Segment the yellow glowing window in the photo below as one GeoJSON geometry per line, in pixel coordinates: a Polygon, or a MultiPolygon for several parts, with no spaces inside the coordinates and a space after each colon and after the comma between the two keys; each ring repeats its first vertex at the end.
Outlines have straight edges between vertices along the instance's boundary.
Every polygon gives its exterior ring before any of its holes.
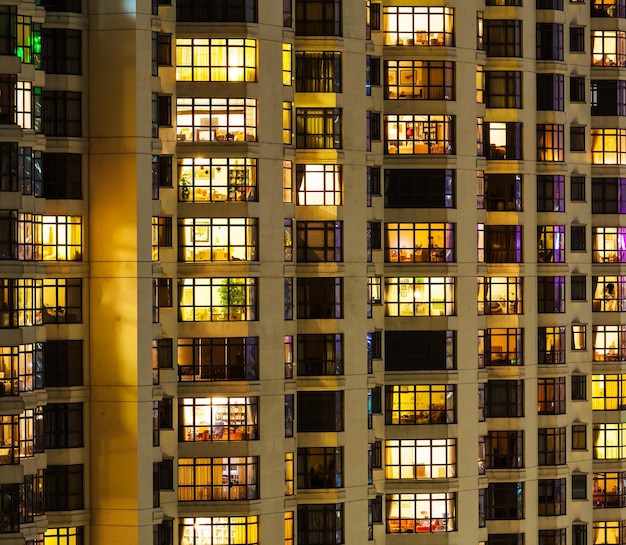
{"type": "Polygon", "coordinates": [[[180,545],[198,545],[209,544],[216,545],[220,544],[229,545],[258,545],[259,541],[258,532],[258,516],[224,516],[222,517],[208,517],[186,518],[181,519],[180,528],[180,545]]]}
{"type": "Polygon", "coordinates": [[[256,81],[256,41],[251,39],[229,38],[217,39],[219,38],[203,39],[180,38],[176,40],[176,81],[205,81],[252,82],[256,81]]]}
{"type": "Polygon", "coordinates": [[[291,44],[283,44],[282,59],[282,63],[283,85],[287,85],[290,86],[292,81],[292,48],[291,44]]]}
{"type": "Polygon", "coordinates": [[[287,145],[292,144],[293,134],[293,109],[292,102],[283,102],[283,144],[287,145]]]}
{"type": "Polygon", "coordinates": [[[38,238],[41,242],[43,260],[77,261],[82,259],[82,218],[79,216],[42,216],[41,224],[38,225],[38,238]]]}
{"type": "Polygon", "coordinates": [[[617,165],[621,165],[626,164],[626,129],[604,128],[591,128],[591,135],[592,164],[617,165]]]}
{"type": "Polygon", "coordinates": [[[403,440],[388,440],[385,444],[385,478],[390,479],[416,479],[449,478],[456,476],[456,439],[405,439],[403,440]]]}

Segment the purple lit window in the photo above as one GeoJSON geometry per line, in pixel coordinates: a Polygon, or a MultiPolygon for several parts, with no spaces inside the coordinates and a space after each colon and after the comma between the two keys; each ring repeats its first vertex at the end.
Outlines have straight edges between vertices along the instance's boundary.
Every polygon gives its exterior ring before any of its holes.
{"type": "Polygon", "coordinates": [[[561,263],[565,262],[565,246],[564,242],[565,230],[565,226],[557,225],[537,226],[538,253],[537,258],[537,263],[561,263]]]}
{"type": "Polygon", "coordinates": [[[561,175],[539,175],[537,178],[537,212],[565,212],[565,178],[561,175]]]}

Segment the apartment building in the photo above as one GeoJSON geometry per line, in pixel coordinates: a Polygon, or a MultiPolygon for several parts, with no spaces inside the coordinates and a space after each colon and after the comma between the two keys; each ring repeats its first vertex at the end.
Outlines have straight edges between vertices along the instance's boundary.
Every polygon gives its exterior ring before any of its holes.
{"type": "Polygon", "coordinates": [[[621,421],[626,402],[626,231],[626,125],[626,0],[180,0],[0,0],[0,543],[36,545],[339,545],[430,543],[456,545],[626,545],[626,425],[621,421]]]}

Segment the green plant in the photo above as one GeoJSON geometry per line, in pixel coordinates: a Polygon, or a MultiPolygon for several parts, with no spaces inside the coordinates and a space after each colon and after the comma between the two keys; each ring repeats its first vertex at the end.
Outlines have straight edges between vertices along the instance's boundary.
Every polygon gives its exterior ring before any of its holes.
{"type": "Polygon", "coordinates": [[[246,290],[242,280],[238,279],[229,278],[225,279],[225,283],[219,286],[218,291],[220,299],[220,306],[227,308],[229,312],[239,314],[244,310],[246,301],[246,290]]]}
{"type": "Polygon", "coordinates": [[[180,200],[185,201],[189,200],[191,192],[191,175],[188,169],[182,169],[179,180],[180,192],[180,200]]]}

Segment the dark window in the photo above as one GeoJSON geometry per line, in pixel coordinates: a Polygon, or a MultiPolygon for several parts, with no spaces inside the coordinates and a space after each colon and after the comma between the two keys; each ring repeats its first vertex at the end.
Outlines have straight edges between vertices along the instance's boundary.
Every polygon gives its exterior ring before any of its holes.
{"type": "Polygon", "coordinates": [[[582,275],[572,275],[570,280],[571,290],[571,295],[570,297],[572,301],[586,301],[587,297],[586,290],[586,276],[582,275]]]}
{"type": "Polygon", "coordinates": [[[18,187],[17,179],[18,181],[18,148],[17,143],[9,142],[0,143],[0,191],[17,191],[18,187]]]}
{"type": "Polygon", "coordinates": [[[485,86],[486,106],[489,108],[522,108],[522,72],[518,71],[485,71],[485,86]]]}
{"type": "Polygon", "coordinates": [[[293,9],[292,0],[283,0],[283,26],[287,28],[291,28],[293,21],[293,9]]]}
{"type": "Polygon", "coordinates": [[[326,277],[297,278],[297,317],[301,319],[343,318],[343,278],[326,277]]]}
{"type": "Polygon", "coordinates": [[[536,86],[537,110],[544,111],[564,111],[564,75],[560,74],[551,74],[541,73],[536,75],[536,86]]]}
{"type": "Polygon", "coordinates": [[[419,330],[391,331],[387,330],[385,334],[385,370],[390,371],[419,370],[450,370],[456,368],[455,345],[455,331],[431,331],[419,330]]]}
{"type": "Polygon", "coordinates": [[[485,174],[484,192],[485,194],[485,208],[489,211],[522,211],[522,196],[523,176],[520,174],[485,174]]]}
{"type": "Polygon", "coordinates": [[[585,102],[585,76],[570,76],[570,102],[585,102]]]}
{"type": "Polygon", "coordinates": [[[579,499],[583,500],[587,499],[587,474],[574,474],[571,476],[572,490],[572,499],[579,499]]]}
{"type": "Polygon", "coordinates": [[[14,55],[17,42],[17,29],[16,20],[17,6],[0,6],[0,55],[14,55]]]}
{"type": "Polygon", "coordinates": [[[489,469],[519,469],[524,467],[524,452],[523,431],[490,431],[485,438],[485,466],[489,469]]]}
{"type": "Polygon", "coordinates": [[[563,60],[564,56],[563,35],[563,25],[555,23],[538,23],[536,28],[537,34],[536,36],[537,40],[536,57],[539,60],[563,60]]]}
{"type": "Polygon", "coordinates": [[[540,313],[565,313],[565,276],[539,276],[537,279],[538,305],[537,311],[540,313]]]}
{"type": "Polygon", "coordinates": [[[0,511],[0,534],[5,534],[18,532],[20,528],[20,504],[19,500],[20,494],[20,485],[16,484],[2,484],[0,487],[0,504],[2,507],[0,511]]]}
{"type": "Polygon", "coordinates": [[[209,3],[199,2],[196,0],[177,0],[176,5],[176,20],[179,22],[246,22],[253,23],[257,22],[257,0],[213,0],[209,3]]]}
{"type": "Polygon", "coordinates": [[[560,479],[539,479],[538,484],[538,516],[553,516],[566,514],[566,478],[560,479]]]}
{"type": "Polygon", "coordinates": [[[343,222],[339,221],[298,221],[296,224],[297,258],[298,262],[339,262],[343,260],[342,251],[342,240],[343,222]]]}
{"type": "Polygon", "coordinates": [[[486,500],[486,518],[489,520],[518,520],[524,518],[524,483],[518,482],[499,482],[495,483],[490,483],[487,489],[486,500]]]}
{"type": "Polygon", "coordinates": [[[296,14],[295,18],[296,22],[295,30],[296,36],[342,36],[342,5],[341,0],[296,0],[296,14]]]}
{"type": "Polygon", "coordinates": [[[538,414],[543,415],[548,415],[565,414],[566,400],[566,394],[565,377],[555,377],[551,378],[537,378],[538,394],[538,414]]]}
{"type": "Polygon", "coordinates": [[[570,47],[570,52],[585,52],[585,31],[584,27],[575,27],[571,26],[569,31],[570,47]]]}
{"type": "Polygon", "coordinates": [[[16,124],[16,100],[17,76],[15,75],[0,74],[0,124],[16,124]]]}
{"type": "Polygon", "coordinates": [[[510,534],[488,534],[488,541],[489,545],[524,545],[525,541],[525,534],[521,533],[518,534],[512,533],[510,534]]]}
{"type": "Polygon", "coordinates": [[[588,534],[587,525],[583,524],[572,524],[572,545],[588,545],[587,534],[588,534]]]}
{"type": "Polygon", "coordinates": [[[294,405],[294,394],[288,394],[284,396],[284,415],[285,431],[284,436],[287,438],[294,436],[294,416],[295,412],[294,405]]]}
{"type": "Polygon", "coordinates": [[[76,464],[67,466],[62,465],[52,466],[48,466],[44,471],[44,507],[45,511],[56,511],[79,510],[84,509],[83,488],[83,464],[76,464]]]}
{"type": "Polygon", "coordinates": [[[307,108],[296,108],[296,147],[302,149],[342,149],[342,109],[338,108],[315,109],[307,108]]]}
{"type": "Polygon", "coordinates": [[[82,46],[81,31],[77,30],[61,28],[48,28],[44,27],[42,30],[42,68],[46,73],[53,74],[67,74],[80,75],[82,72],[82,46]]]}
{"type": "Polygon", "coordinates": [[[494,160],[522,160],[522,123],[514,122],[508,122],[504,123],[496,122],[484,122],[484,152],[487,159],[494,160]]]}
{"type": "Polygon", "coordinates": [[[537,175],[537,212],[565,212],[565,178],[561,175],[537,175]]]}
{"type": "Polygon", "coordinates": [[[491,380],[487,382],[485,390],[485,413],[487,418],[521,417],[524,416],[524,383],[520,380],[491,380]]]}
{"type": "Polygon", "coordinates": [[[570,151],[585,151],[585,126],[570,126],[570,151]]]}
{"type": "Polygon", "coordinates": [[[538,545],[567,545],[566,537],[567,531],[565,528],[557,529],[539,530],[538,537],[539,538],[538,545]]]}
{"type": "Polygon", "coordinates": [[[571,240],[570,247],[572,251],[586,251],[586,226],[582,225],[572,225],[570,228],[570,238],[571,240]]]}
{"type": "Polygon", "coordinates": [[[536,0],[536,8],[539,9],[562,10],[563,10],[563,0],[536,0]]]}
{"type": "Polygon", "coordinates": [[[82,155],[71,153],[50,153],[44,152],[42,162],[43,197],[50,199],[82,199],[82,155]]]}
{"type": "Polygon", "coordinates": [[[297,543],[300,545],[338,545],[344,543],[344,508],[342,503],[335,504],[304,504],[298,505],[297,520],[297,543]]]}
{"type": "Polygon", "coordinates": [[[45,406],[43,412],[44,434],[44,443],[46,449],[73,448],[83,447],[83,403],[52,403],[45,406]]]}
{"type": "Polygon", "coordinates": [[[258,380],[258,337],[226,337],[224,338],[179,338],[177,357],[179,381],[258,380]]]}
{"type": "Polygon", "coordinates": [[[584,424],[572,424],[572,450],[587,450],[587,426],[584,424]]]}
{"type": "Polygon", "coordinates": [[[564,465],[566,462],[566,428],[538,428],[538,466],[555,465],[564,465]]]}
{"type": "Polygon", "coordinates": [[[484,21],[485,37],[485,44],[486,52],[488,57],[521,57],[522,53],[522,20],[492,20],[488,19],[484,21]]]}
{"type": "Polygon", "coordinates": [[[81,5],[81,0],[40,0],[40,5],[44,7],[46,11],[55,12],[69,12],[80,13],[82,12],[81,5]]]}
{"type": "Polygon", "coordinates": [[[522,226],[518,225],[484,225],[484,262],[489,263],[522,263],[522,226]]]}
{"type": "Polygon", "coordinates": [[[162,400],[158,401],[158,429],[173,429],[173,398],[169,397],[164,397],[162,400]]]}
{"type": "Polygon", "coordinates": [[[170,34],[158,33],[157,42],[157,62],[158,66],[172,66],[172,38],[170,34]]]}
{"type": "Polygon", "coordinates": [[[611,214],[626,213],[626,178],[592,178],[592,213],[597,214],[611,214]]]}
{"type": "Polygon", "coordinates": [[[296,51],[296,68],[295,72],[297,92],[326,92],[337,93],[341,92],[341,86],[342,60],[341,53],[337,52],[318,52],[296,51]]]}
{"type": "Polygon", "coordinates": [[[50,91],[44,90],[42,93],[42,106],[43,132],[46,136],[59,137],[78,137],[82,136],[81,120],[81,93],[69,91],[50,91]]]}
{"type": "Polygon", "coordinates": [[[587,390],[586,386],[587,382],[587,375],[571,375],[571,400],[587,400],[587,390]]]}
{"type": "Polygon", "coordinates": [[[591,116],[626,116],[626,81],[618,80],[591,80],[590,87],[591,116]]]}
{"type": "Polygon", "coordinates": [[[344,356],[343,334],[299,334],[297,337],[297,372],[299,376],[332,376],[343,375],[344,371],[343,355],[344,356]]]}
{"type": "Polygon", "coordinates": [[[297,428],[299,432],[306,432],[343,431],[344,427],[344,398],[343,391],[300,391],[297,395],[297,428]]]}
{"type": "Polygon", "coordinates": [[[456,171],[443,169],[385,169],[384,173],[385,199],[385,208],[455,208],[455,187],[456,171]]]}
{"type": "Polygon", "coordinates": [[[297,466],[298,470],[297,479],[297,489],[338,488],[343,487],[343,447],[309,447],[307,448],[298,448],[297,453],[297,466]]]}
{"type": "Polygon", "coordinates": [[[570,200],[573,202],[585,202],[586,198],[586,180],[585,176],[571,176],[570,183],[570,200]]]}
{"type": "Polygon", "coordinates": [[[45,388],[54,387],[83,386],[83,341],[79,340],[52,340],[43,343],[44,364],[45,368],[44,379],[45,388]]]}

